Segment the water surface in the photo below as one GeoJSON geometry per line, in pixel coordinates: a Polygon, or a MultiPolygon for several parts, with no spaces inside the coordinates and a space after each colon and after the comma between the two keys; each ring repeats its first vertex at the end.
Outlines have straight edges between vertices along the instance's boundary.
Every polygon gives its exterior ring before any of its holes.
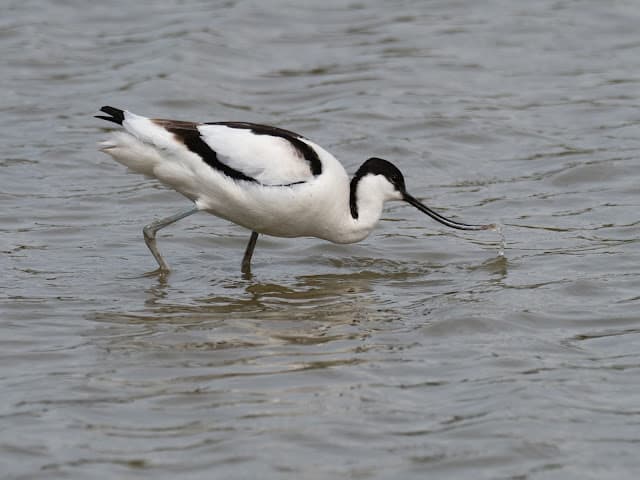
{"type": "Polygon", "coordinates": [[[385,1],[363,2],[224,1],[114,2],[91,6],[75,1],[9,0],[0,19],[2,156],[0,160],[0,299],[0,469],[6,478],[291,478],[622,479],[637,475],[640,434],[640,245],[638,158],[640,154],[640,5],[636,2],[385,1]],[[507,242],[503,257],[496,233],[450,231],[407,205],[391,204],[374,234],[360,244],[340,246],[312,239],[259,238],[250,280],[240,276],[239,267],[249,231],[201,213],[160,232],[159,246],[174,271],[166,278],[143,275],[156,267],[142,240],[142,225],[187,207],[187,200],[150,180],[131,174],[95,148],[110,126],[91,117],[105,103],[153,116],[209,121],[240,120],[273,124],[305,134],[334,153],[352,173],[369,155],[390,159],[404,171],[411,194],[447,215],[469,223],[502,223],[507,242]]]}

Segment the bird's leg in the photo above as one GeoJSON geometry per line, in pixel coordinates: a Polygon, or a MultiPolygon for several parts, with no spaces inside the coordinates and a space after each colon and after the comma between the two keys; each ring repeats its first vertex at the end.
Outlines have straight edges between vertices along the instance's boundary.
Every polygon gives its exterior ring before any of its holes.
{"type": "Polygon", "coordinates": [[[242,262],[241,271],[244,274],[248,275],[251,271],[251,260],[258,236],[257,232],[253,231],[250,238],[249,242],[246,248],[242,262]]]}
{"type": "Polygon", "coordinates": [[[158,251],[155,238],[157,231],[173,223],[199,211],[195,206],[189,209],[168,217],[153,222],[147,225],[143,229],[143,235],[146,244],[159,265],[159,272],[168,272],[169,268],[158,251]]]}

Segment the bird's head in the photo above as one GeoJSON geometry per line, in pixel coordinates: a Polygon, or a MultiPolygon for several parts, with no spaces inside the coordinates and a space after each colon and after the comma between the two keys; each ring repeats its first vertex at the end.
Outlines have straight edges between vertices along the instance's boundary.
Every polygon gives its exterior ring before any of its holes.
{"type": "Polygon", "coordinates": [[[372,157],[365,161],[359,168],[351,181],[351,209],[353,218],[357,218],[357,204],[356,199],[357,191],[357,187],[360,182],[372,183],[376,183],[376,190],[382,194],[385,201],[390,200],[400,200],[408,203],[437,221],[449,227],[464,230],[484,230],[496,228],[494,224],[482,225],[474,225],[457,222],[442,216],[425,205],[407,192],[405,180],[404,176],[398,168],[389,161],[376,157],[372,157]]]}

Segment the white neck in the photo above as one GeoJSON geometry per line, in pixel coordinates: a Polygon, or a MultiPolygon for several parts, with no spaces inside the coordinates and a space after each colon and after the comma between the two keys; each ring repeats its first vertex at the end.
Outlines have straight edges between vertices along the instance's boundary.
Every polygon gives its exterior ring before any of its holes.
{"type": "Polygon", "coordinates": [[[351,183],[350,200],[340,215],[341,220],[332,233],[330,240],[336,243],[354,243],[366,238],[377,224],[381,217],[385,201],[392,200],[400,200],[402,197],[384,177],[379,175],[367,175],[351,183]]]}

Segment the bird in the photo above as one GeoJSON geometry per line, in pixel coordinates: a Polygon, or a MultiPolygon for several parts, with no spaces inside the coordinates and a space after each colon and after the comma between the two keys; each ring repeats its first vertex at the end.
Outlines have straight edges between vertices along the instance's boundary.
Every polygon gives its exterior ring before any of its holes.
{"type": "Polygon", "coordinates": [[[103,106],[95,117],[120,125],[123,129],[112,131],[110,138],[99,144],[100,150],[135,172],[155,179],[185,196],[194,203],[191,207],[168,217],[154,221],[143,228],[144,240],[159,267],[154,273],[167,273],[170,269],[157,248],[156,235],[159,230],[195,213],[204,211],[249,229],[251,233],[241,264],[241,273],[250,275],[252,258],[259,234],[277,237],[314,237],[339,244],[355,243],[367,237],[377,224],[386,201],[403,201],[448,227],[463,230],[488,230],[496,228],[494,224],[475,225],[457,222],[436,212],[408,193],[404,176],[393,163],[378,157],[368,158],[350,179],[342,164],[329,152],[304,136],[282,128],[248,122],[226,121],[205,123],[157,118],[150,118],[110,106],[103,106]]]}

